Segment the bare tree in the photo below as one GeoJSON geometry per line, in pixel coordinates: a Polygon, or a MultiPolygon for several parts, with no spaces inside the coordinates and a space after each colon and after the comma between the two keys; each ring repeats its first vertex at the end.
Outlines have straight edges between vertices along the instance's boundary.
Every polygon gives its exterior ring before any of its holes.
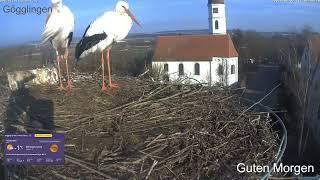
{"type": "Polygon", "coordinates": [[[307,39],[310,39],[310,33],[305,30],[302,34],[294,36],[292,39],[290,47],[286,50],[281,49],[280,51],[285,58],[284,62],[287,67],[287,72],[285,78],[286,85],[287,87],[295,97],[298,108],[296,109],[300,109],[298,120],[299,120],[299,134],[298,153],[300,157],[303,153],[303,143],[306,139],[304,136],[305,133],[307,137],[309,132],[307,129],[307,133],[303,132],[309,127],[304,127],[308,119],[308,112],[310,97],[310,89],[315,81],[315,76],[319,69],[319,63],[314,63],[317,57],[310,56],[312,55],[311,48],[312,43],[307,39]],[[302,54],[307,54],[309,58],[303,57],[302,54]]]}

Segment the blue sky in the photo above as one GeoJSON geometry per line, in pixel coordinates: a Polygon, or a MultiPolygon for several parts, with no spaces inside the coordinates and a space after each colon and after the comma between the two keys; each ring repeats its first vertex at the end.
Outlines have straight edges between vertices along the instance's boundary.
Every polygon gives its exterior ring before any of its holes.
{"type": "MultiPolygon", "coordinates": [[[[275,0],[225,0],[227,7],[227,23],[228,29],[241,28],[239,29],[262,31],[287,31],[298,30],[306,25],[310,26],[316,31],[320,32],[320,1],[317,3],[276,3],[275,0]]],[[[204,29],[208,28],[207,0],[135,0],[128,0],[131,9],[144,28],[140,29],[134,26],[131,32],[147,33],[170,30],[193,29],[204,29]]],[[[3,7],[6,5],[18,7],[29,6],[41,7],[50,5],[51,0],[33,0],[33,3],[12,3],[0,2],[0,20],[1,24],[0,41],[0,46],[23,43],[24,42],[35,41],[40,39],[46,17],[46,14],[38,15],[34,14],[18,15],[3,12],[3,7]]],[[[81,36],[86,26],[104,11],[113,9],[117,0],[64,0],[64,2],[74,13],[76,17],[76,25],[75,36],[81,36]]]]}

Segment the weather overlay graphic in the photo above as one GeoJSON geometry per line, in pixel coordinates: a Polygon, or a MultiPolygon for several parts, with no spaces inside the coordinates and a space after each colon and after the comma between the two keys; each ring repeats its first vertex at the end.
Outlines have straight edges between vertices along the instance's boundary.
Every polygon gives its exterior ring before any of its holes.
{"type": "Polygon", "coordinates": [[[63,165],[65,160],[64,159],[64,135],[62,134],[9,134],[5,136],[5,156],[4,158],[6,165],[63,165]]]}

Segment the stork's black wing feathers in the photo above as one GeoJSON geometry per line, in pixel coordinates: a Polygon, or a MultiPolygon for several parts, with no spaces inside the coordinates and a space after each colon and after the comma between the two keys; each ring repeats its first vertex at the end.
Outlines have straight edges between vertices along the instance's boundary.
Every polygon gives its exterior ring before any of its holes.
{"type": "Polygon", "coordinates": [[[68,40],[68,47],[70,47],[70,45],[73,39],[73,32],[70,32],[67,38],[68,40]]]}
{"type": "Polygon", "coordinates": [[[83,35],[83,39],[84,38],[87,32],[91,25],[91,23],[86,29],[83,35]]]}
{"type": "Polygon", "coordinates": [[[79,61],[79,59],[82,53],[87,50],[91,48],[96,45],[103,40],[105,40],[107,38],[107,34],[104,32],[102,33],[93,35],[88,37],[84,36],[77,45],[76,48],[75,57],[76,55],[76,60],[79,61]]]}

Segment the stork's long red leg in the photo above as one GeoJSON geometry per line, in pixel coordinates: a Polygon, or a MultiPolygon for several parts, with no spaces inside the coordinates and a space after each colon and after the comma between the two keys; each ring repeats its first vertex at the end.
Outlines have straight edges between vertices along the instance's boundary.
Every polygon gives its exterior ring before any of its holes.
{"type": "Polygon", "coordinates": [[[110,60],[110,48],[108,48],[107,51],[107,59],[108,71],[109,81],[109,85],[111,89],[114,88],[118,88],[118,85],[117,84],[113,84],[112,82],[111,75],[110,60]]]}
{"type": "Polygon", "coordinates": [[[102,73],[102,92],[106,92],[107,90],[105,83],[105,76],[104,72],[105,74],[104,61],[104,55],[102,50],[101,55],[101,59],[102,73]]]}
{"type": "Polygon", "coordinates": [[[64,90],[64,88],[62,82],[61,72],[60,65],[60,59],[58,51],[56,49],[56,58],[58,66],[59,79],[60,87],[58,88],[60,91],[64,90]]]}
{"type": "Polygon", "coordinates": [[[68,62],[68,56],[69,54],[68,47],[65,52],[65,56],[64,56],[66,63],[67,78],[68,83],[67,81],[67,87],[66,88],[70,90],[72,89],[72,86],[69,73],[68,62]]]}

